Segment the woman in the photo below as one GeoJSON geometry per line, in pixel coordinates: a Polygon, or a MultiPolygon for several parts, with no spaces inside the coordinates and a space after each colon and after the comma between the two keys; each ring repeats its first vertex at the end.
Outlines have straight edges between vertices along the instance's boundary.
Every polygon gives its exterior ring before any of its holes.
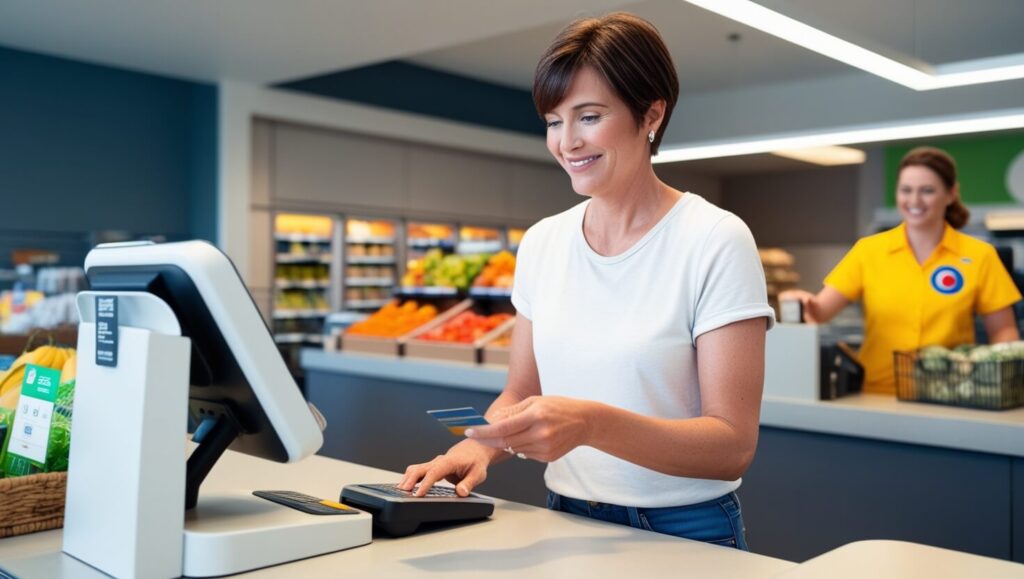
{"type": "Polygon", "coordinates": [[[513,456],[546,462],[550,508],[631,526],[746,549],[742,519],[734,493],[754,454],[758,433],[766,329],[772,322],[763,273],[751,233],[739,219],[693,194],[679,192],[657,179],[651,164],[678,96],[678,83],[669,53],[653,25],[629,14],[619,13],[574,22],[559,34],[538,65],[534,86],[534,103],[546,123],[548,150],[571,177],[574,191],[591,199],[531,227],[521,242],[512,300],[517,310],[507,385],[485,415],[492,424],[467,431],[468,438],[431,462],[409,466],[400,486],[421,496],[439,479],[449,479],[463,497],[485,479],[489,465],[513,456]]]}
{"type": "Polygon", "coordinates": [[[816,295],[798,289],[780,294],[780,300],[798,299],[803,303],[804,319],[811,323],[826,323],[851,302],[863,300],[865,319],[865,340],[859,356],[866,373],[864,392],[894,394],[893,351],[912,351],[928,345],[952,346],[975,342],[974,314],[981,315],[991,343],[1020,339],[1012,306],[1022,297],[991,245],[956,231],[966,224],[970,213],[960,200],[955,163],[946,152],[925,146],[912,150],[900,162],[895,202],[904,222],[894,229],[861,239],[825,279],[823,289],[816,295]]]}

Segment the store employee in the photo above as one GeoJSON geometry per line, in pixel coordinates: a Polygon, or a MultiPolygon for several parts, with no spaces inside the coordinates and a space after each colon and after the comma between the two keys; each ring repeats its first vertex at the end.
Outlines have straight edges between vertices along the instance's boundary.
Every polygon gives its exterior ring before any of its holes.
{"type": "Polygon", "coordinates": [[[798,289],[780,294],[780,299],[801,299],[806,322],[825,323],[850,303],[862,299],[865,317],[865,340],[859,356],[866,373],[864,392],[895,393],[893,351],[910,351],[933,344],[949,347],[975,342],[974,313],[982,316],[991,343],[1018,340],[1019,335],[1012,306],[1022,297],[991,245],[956,231],[968,222],[969,212],[960,200],[954,160],[946,152],[925,146],[910,151],[899,164],[896,203],[904,222],[894,229],[861,239],[824,280],[824,288],[816,295],[798,289]]]}

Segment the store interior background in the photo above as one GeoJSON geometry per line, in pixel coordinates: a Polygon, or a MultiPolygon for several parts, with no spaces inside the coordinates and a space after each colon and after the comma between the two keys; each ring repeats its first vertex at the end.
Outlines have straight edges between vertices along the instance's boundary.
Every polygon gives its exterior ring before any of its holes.
{"type": "MultiPolygon", "coordinates": [[[[57,252],[61,266],[80,266],[90,247],[101,241],[141,237],[174,240],[197,238],[213,241],[232,257],[268,321],[273,313],[273,218],[278,212],[449,221],[501,227],[525,227],[580,200],[545,148],[543,128],[528,93],[535,61],[557,31],[574,17],[621,9],[646,17],[660,27],[678,66],[682,91],[662,149],[721,141],[746,141],[778,135],[916,122],[1011,110],[1024,106],[1024,79],[918,93],[677,0],[561,0],[405,2],[272,3],[91,0],[68,5],[50,0],[3,1],[0,19],[0,186],[4,223],[0,230],[0,291],[17,279],[11,250],[26,247],[57,252]]],[[[968,231],[984,236],[985,213],[1023,209],[1011,194],[1006,169],[1024,153],[1024,130],[855,145],[867,154],[861,164],[827,167],[785,159],[767,153],[657,165],[655,170],[669,185],[699,194],[744,219],[761,247],[781,247],[793,255],[801,286],[812,291],[857,238],[899,222],[892,205],[894,160],[916,143],[947,147],[959,160],[964,198],[974,215],[968,231]]],[[[812,19],[828,30],[934,64],[1024,53],[1024,3],[1014,0],[863,0],[767,0],[760,3],[812,19]]],[[[1014,274],[1024,274],[1024,243],[1006,237],[999,242],[1014,247],[1014,274]]],[[[779,557],[804,558],[811,553],[778,551],[779,557]]]]}
{"type": "MultiPolygon", "coordinates": [[[[692,143],[957,115],[1020,106],[1024,80],[918,93],[676,0],[641,2],[523,2],[485,9],[468,1],[410,7],[388,1],[369,6],[344,3],[320,8],[227,5],[182,8],[169,1],[139,6],[92,2],[53,11],[44,3],[10,3],[0,27],[0,66],[3,72],[0,179],[7,225],[0,232],[0,268],[10,268],[10,247],[60,248],[62,262],[78,264],[99,231],[222,241],[223,207],[218,201],[218,106],[223,106],[225,81],[305,93],[534,137],[543,158],[542,126],[535,116],[528,91],[535,58],[563,23],[574,16],[622,8],[649,18],[663,30],[680,70],[682,95],[663,148],[692,143]]],[[[661,165],[657,171],[672,185],[702,195],[743,217],[762,246],[782,246],[795,254],[804,285],[814,288],[829,265],[859,236],[884,224],[876,216],[885,205],[885,143],[866,145],[867,163],[829,169],[763,154],[661,165]]],[[[877,0],[853,7],[841,2],[789,2],[781,6],[878,45],[936,63],[1022,52],[1024,43],[1013,24],[1021,21],[1021,4],[1007,0],[968,4],[953,0],[922,2],[877,0]]],[[[459,213],[458,201],[434,209],[439,213],[459,213]]],[[[1004,136],[1020,150],[1022,139],[1004,136]]],[[[964,188],[969,205],[976,192],[964,188]]]]}

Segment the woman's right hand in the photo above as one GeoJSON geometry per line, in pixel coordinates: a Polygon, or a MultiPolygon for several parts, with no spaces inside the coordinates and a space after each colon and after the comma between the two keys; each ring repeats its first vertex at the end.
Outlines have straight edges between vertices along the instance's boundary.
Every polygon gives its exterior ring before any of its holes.
{"type": "Polygon", "coordinates": [[[460,496],[468,496],[472,490],[486,479],[487,471],[493,453],[491,449],[472,440],[467,439],[451,447],[445,455],[439,455],[429,462],[411,465],[406,470],[403,478],[397,487],[410,492],[419,484],[414,495],[422,497],[439,480],[444,479],[456,485],[456,493],[460,496]]]}
{"type": "Polygon", "coordinates": [[[804,290],[796,289],[782,291],[778,294],[778,299],[780,303],[787,300],[800,300],[802,307],[803,321],[807,323],[816,324],[820,321],[814,318],[813,311],[813,302],[816,298],[815,294],[804,290]]]}

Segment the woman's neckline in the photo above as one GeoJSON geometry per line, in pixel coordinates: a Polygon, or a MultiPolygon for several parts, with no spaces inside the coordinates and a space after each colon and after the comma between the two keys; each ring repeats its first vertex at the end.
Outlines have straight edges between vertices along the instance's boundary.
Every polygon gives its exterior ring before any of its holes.
{"type": "Polygon", "coordinates": [[[589,200],[585,203],[576,227],[576,236],[588,258],[598,263],[609,264],[617,263],[626,259],[637,252],[662,230],[675,214],[696,195],[684,191],[668,211],[638,240],[631,246],[622,252],[614,255],[603,255],[594,250],[586,238],[583,227],[587,210],[592,200],[589,200]]]}

